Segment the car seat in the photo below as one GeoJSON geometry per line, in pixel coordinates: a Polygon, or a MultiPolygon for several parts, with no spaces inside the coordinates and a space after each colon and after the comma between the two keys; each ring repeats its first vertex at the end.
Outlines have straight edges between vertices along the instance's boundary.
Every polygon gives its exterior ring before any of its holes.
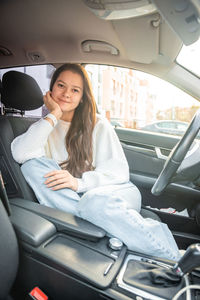
{"type": "Polygon", "coordinates": [[[4,206],[2,202],[0,197],[0,267],[0,299],[5,300],[11,300],[12,298],[9,294],[15,279],[17,273],[19,260],[19,256],[18,245],[15,233],[7,214],[4,206]]]}
{"type": "MultiPolygon", "coordinates": [[[[10,147],[11,143],[15,137],[25,132],[32,123],[38,120],[38,118],[28,118],[24,116],[24,111],[28,111],[42,107],[43,103],[43,97],[42,92],[35,79],[27,74],[16,71],[9,71],[3,75],[1,92],[2,98],[1,102],[4,104],[3,115],[0,115],[0,168],[4,179],[7,192],[9,198],[21,198],[36,202],[37,202],[36,198],[32,190],[28,185],[21,172],[20,165],[13,160],[10,147]]],[[[141,215],[146,218],[152,218],[158,220],[160,220],[158,216],[153,212],[147,209],[141,209],[141,215]]]]}
{"type": "Polygon", "coordinates": [[[23,112],[39,108],[43,105],[43,95],[36,81],[30,75],[15,71],[9,71],[2,76],[1,101],[4,107],[0,109],[3,114],[0,115],[0,169],[2,173],[7,193],[9,198],[14,198],[18,197],[33,201],[36,201],[35,195],[26,182],[21,172],[19,164],[14,161],[11,152],[11,143],[15,137],[26,131],[31,124],[37,120],[37,118],[26,118],[23,112]]]}

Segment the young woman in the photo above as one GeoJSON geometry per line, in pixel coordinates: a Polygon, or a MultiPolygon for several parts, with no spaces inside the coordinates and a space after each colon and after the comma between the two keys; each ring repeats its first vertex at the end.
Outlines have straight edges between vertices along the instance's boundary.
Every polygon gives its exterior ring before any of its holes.
{"type": "Polygon", "coordinates": [[[41,204],[60,209],[85,219],[105,229],[109,234],[117,237],[123,241],[129,249],[156,256],[177,260],[179,256],[178,248],[167,225],[151,219],[145,219],[139,214],[141,207],[141,196],[139,190],[129,180],[129,170],[127,161],[117,135],[108,121],[96,113],[95,103],[87,74],[84,68],[78,64],[64,64],[55,71],[52,78],[49,91],[44,97],[44,102],[50,113],[35,123],[23,134],[19,136],[13,141],[11,146],[13,157],[18,163],[23,164],[21,168],[25,178],[34,191],[37,198],[41,204]]]}

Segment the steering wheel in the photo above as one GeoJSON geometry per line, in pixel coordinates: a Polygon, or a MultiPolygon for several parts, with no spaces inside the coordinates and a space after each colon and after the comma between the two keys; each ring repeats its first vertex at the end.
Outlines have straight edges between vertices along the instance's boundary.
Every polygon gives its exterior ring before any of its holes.
{"type": "Polygon", "coordinates": [[[151,191],[153,195],[159,195],[165,190],[167,186],[171,181],[177,170],[181,164],[190,148],[200,128],[200,108],[196,113],[191,122],[189,126],[181,139],[173,149],[167,159],[162,170],[153,186],[151,191]]]}

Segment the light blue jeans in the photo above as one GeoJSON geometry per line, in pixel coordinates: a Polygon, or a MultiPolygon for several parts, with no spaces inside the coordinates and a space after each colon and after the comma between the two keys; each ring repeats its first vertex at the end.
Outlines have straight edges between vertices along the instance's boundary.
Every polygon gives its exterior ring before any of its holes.
{"type": "Polygon", "coordinates": [[[111,185],[95,188],[81,195],[67,188],[54,191],[48,188],[44,183],[45,180],[44,175],[53,170],[60,169],[60,167],[54,160],[43,157],[29,160],[22,165],[22,172],[26,180],[34,191],[39,203],[47,206],[71,213],[84,219],[104,229],[109,235],[117,237],[127,245],[128,249],[150,255],[174,260],[178,260],[180,256],[178,248],[172,234],[166,224],[160,222],[149,218],[144,218],[140,215],[141,203],[141,195],[137,187],[130,182],[118,185],[111,185]]]}

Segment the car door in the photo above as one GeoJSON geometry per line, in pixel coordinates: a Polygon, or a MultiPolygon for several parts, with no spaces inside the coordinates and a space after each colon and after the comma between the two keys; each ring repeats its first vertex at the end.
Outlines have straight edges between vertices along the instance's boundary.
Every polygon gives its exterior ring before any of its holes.
{"type": "Polygon", "coordinates": [[[158,196],[154,196],[151,191],[152,187],[161,171],[165,163],[167,157],[180,138],[172,136],[165,135],[126,129],[122,128],[115,128],[116,132],[121,142],[129,164],[131,181],[139,188],[142,196],[142,204],[158,214],[162,222],[166,223],[172,231],[177,242],[180,248],[184,248],[193,243],[200,242],[199,233],[200,228],[199,224],[200,211],[199,190],[192,188],[189,182],[175,183],[171,183],[162,194],[158,196]]]}
{"type": "Polygon", "coordinates": [[[162,169],[171,151],[179,141],[181,137],[177,135],[177,131],[170,127],[169,134],[161,132],[142,130],[142,128],[159,121],[165,123],[174,124],[178,122],[190,122],[195,112],[199,107],[199,103],[192,98],[176,88],[156,78],[141,72],[108,66],[99,66],[89,65],[88,70],[93,84],[93,88],[100,113],[105,115],[111,122],[120,140],[129,164],[130,174],[131,181],[138,187],[142,195],[142,204],[157,213],[163,222],[167,223],[170,228],[174,233],[180,245],[184,247],[189,243],[199,240],[198,234],[199,230],[197,219],[197,209],[199,205],[200,194],[196,188],[192,188],[190,182],[172,183],[166,189],[159,197],[152,194],[151,189],[162,169]],[[123,125],[121,126],[114,125],[113,121],[123,125]]]}

